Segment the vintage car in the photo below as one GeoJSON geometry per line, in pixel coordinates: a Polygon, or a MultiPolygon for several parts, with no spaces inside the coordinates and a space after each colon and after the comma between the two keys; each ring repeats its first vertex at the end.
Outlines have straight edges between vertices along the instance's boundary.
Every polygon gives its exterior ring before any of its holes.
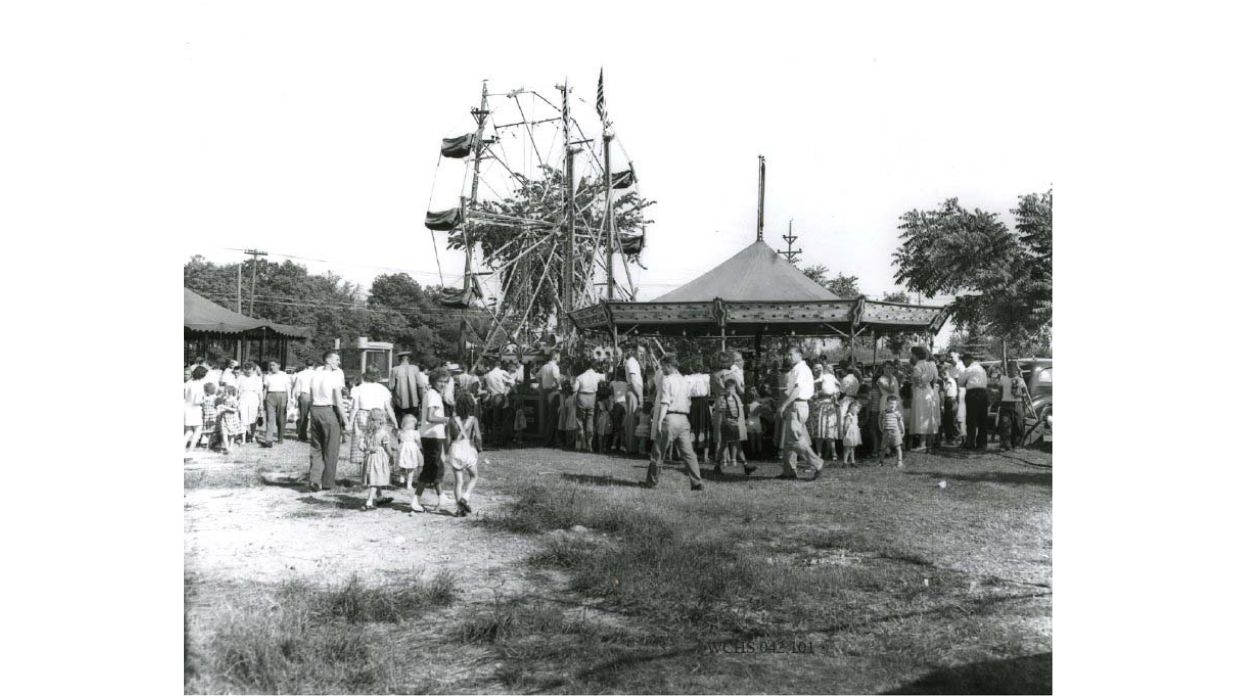
{"type": "MultiPolygon", "coordinates": [[[[1025,444],[1029,445],[1039,441],[1051,442],[1052,399],[1053,373],[1051,358],[1018,358],[1009,360],[1016,364],[1027,386],[1029,401],[1025,416],[1025,444]]],[[[997,434],[998,412],[1001,397],[999,384],[993,381],[988,385],[989,393],[988,433],[997,434]]],[[[985,361],[980,363],[983,367],[988,368],[1000,365],[999,361],[985,361]]]]}

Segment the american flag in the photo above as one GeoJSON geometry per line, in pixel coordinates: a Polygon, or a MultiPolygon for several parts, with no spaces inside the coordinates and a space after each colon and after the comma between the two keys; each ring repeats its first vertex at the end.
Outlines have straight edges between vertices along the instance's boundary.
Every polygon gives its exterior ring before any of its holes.
{"type": "Polygon", "coordinates": [[[600,72],[597,88],[596,109],[602,122],[605,127],[610,126],[605,103],[603,81],[603,67],[600,72]]]}

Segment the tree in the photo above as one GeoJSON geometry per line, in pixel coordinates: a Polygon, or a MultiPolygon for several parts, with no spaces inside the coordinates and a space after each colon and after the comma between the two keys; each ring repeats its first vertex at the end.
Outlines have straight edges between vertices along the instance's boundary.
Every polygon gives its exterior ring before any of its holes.
{"type": "Polygon", "coordinates": [[[881,301],[900,303],[910,303],[910,298],[907,292],[898,290],[894,292],[885,292],[881,298],[881,301]]]}
{"type": "Polygon", "coordinates": [[[813,281],[829,290],[839,297],[845,299],[851,299],[859,297],[862,293],[858,285],[858,276],[849,276],[842,274],[829,278],[829,270],[826,266],[818,264],[801,269],[804,274],[813,281]]]}
{"type": "MultiPolygon", "coordinates": [[[[485,217],[467,227],[467,242],[478,246],[487,264],[499,271],[498,278],[504,288],[509,288],[507,300],[527,309],[530,326],[542,325],[556,312],[560,302],[561,262],[567,227],[562,223],[565,185],[562,170],[542,165],[542,178],[534,179],[515,175],[516,192],[510,197],[499,201],[482,201],[478,207],[485,217]]],[[[603,183],[583,180],[576,189],[576,231],[575,259],[593,258],[598,252],[589,236],[579,231],[601,227],[604,206],[605,188],[603,183]]],[[[656,202],[645,199],[633,191],[615,195],[613,202],[614,223],[619,237],[639,234],[652,220],[645,217],[645,211],[656,202]]],[[[574,295],[581,298],[593,290],[591,271],[581,265],[574,277],[574,295]]],[[[448,248],[461,249],[465,246],[465,229],[455,229],[449,233],[448,248]]]]}
{"type": "Polygon", "coordinates": [[[857,276],[848,276],[840,273],[838,276],[827,281],[824,286],[839,297],[843,299],[851,299],[859,297],[862,293],[858,286],[858,280],[857,276]]]}
{"type": "Polygon", "coordinates": [[[805,276],[822,286],[825,286],[828,278],[828,267],[818,264],[801,269],[805,276]]]}
{"type": "Polygon", "coordinates": [[[465,333],[472,340],[476,340],[475,330],[481,337],[488,328],[488,315],[483,311],[448,307],[442,303],[441,287],[435,286],[423,287],[406,273],[377,275],[370,288],[366,303],[372,312],[371,321],[373,336],[396,343],[399,348],[411,351],[415,362],[424,365],[436,360],[463,358],[458,349],[462,321],[473,327],[465,333]]]}
{"type": "Polygon", "coordinates": [[[912,210],[900,216],[901,246],[894,254],[895,278],[910,290],[932,297],[942,293],[958,296],[945,308],[960,328],[972,333],[999,335],[1017,347],[1051,342],[1052,191],[1019,197],[1018,207],[1011,211],[1016,222],[1016,234],[992,212],[963,209],[956,198],[948,199],[937,210],[912,210]]]}
{"type": "MultiPolygon", "coordinates": [[[[246,262],[239,270],[243,271],[242,295],[244,314],[280,323],[309,327],[312,336],[306,341],[289,342],[289,359],[296,362],[312,357],[333,346],[335,337],[346,341],[367,333],[369,318],[359,310],[360,288],[331,273],[311,275],[306,268],[290,261],[275,263],[262,259],[257,261],[257,290],[253,310],[249,311],[251,284],[252,260],[246,262]]],[[[184,267],[184,286],[229,309],[235,309],[237,270],[242,264],[217,264],[195,255],[184,267]]]]}

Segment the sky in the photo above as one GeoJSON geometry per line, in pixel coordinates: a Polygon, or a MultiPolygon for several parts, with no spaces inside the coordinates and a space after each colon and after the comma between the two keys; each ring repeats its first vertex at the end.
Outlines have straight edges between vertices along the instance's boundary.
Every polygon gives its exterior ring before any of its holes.
{"type": "MultiPolygon", "coordinates": [[[[1052,187],[1055,157],[1053,101],[1042,96],[1055,66],[1044,37],[1053,18],[1044,13],[974,4],[872,5],[825,7],[764,2],[758,11],[710,4],[694,11],[665,3],[623,2],[617,11],[580,3],[489,3],[237,4],[200,2],[192,6],[182,27],[180,86],[190,117],[185,134],[193,204],[183,234],[184,253],[227,263],[242,257],[235,249],[256,248],[365,285],[378,273],[404,271],[424,283],[439,283],[433,240],[422,222],[433,191],[434,208],[462,185],[462,171],[443,165],[435,185],[440,139],[468,132],[484,78],[496,92],[525,87],[551,96],[565,79],[575,87],[577,115],[591,114],[598,70],[604,67],[609,114],[625,151],[637,165],[642,196],[657,200],[637,281],[640,299],[651,299],[707,271],[755,240],[758,154],[767,157],[766,240],[777,249],[792,218],[803,265],[825,264],[832,273],[855,274],[864,293],[874,297],[896,289],[891,264],[900,213],[958,196],[963,205],[1007,213],[1019,195],[1052,187]]],[[[463,258],[444,249],[438,236],[442,270],[447,284],[458,284],[463,258]]]]}

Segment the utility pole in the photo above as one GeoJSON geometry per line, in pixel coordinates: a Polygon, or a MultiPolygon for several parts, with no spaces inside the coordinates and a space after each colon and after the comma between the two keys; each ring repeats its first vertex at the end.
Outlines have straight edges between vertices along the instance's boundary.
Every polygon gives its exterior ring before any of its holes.
{"type": "Polygon", "coordinates": [[[793,234],[793,218],[789,223],[789,232],[781,237],[787,242],[787,251],[777,252],[785,257],[791,263],[795,263],[798,257],[801,253],[801,248],[795,250],[792,245],[799,238],[793,234]]]}
{"type": "Polygon", "coordinates": [[[604,171],[606,190],[605,217],[607,223],[606,232],[606,246],[607,300],[614,301],[614,278],[613,255],[615,248],[615,225],[613,217],[612,200],[612,185],[610,149],[610,142],[613,136],[608,131],[608,124],[603,124],[604,171]]]}
{"type": "MultiPolygon", "coordinates": [[[[242,306],[242,298],[243,270],[244,260],[237,265],[237,302],[236,311],[239,315],[243,313],[242,306]]],[[[241,349],[242,343],[239,337],[236,342],[236,358],[238,361],[241,357],[241,349]]]]}
{"type": "Polygon", "coordinates": [[[568,314],[573,307],[573,293],[575,262],[574,256],[575,238],[574,191],[574,173],[573,160],[577,150],[571,147],[569,88],[568,82],[565,78],[563,84],[559,86],[562,96],[562,111],[564,146],[564,207],[563,211],[566,237],[565,252],[563,261],[561,310],[559,318],[559,331],[565,343],[569,343],[570,327],[568,314]]]}
{"type": "MultiPolygon", "coordinates": [[[[463,231],[465,247],[465,267],[463,297],[468,298],[473,284],[472,269],[472,244],[467,234],[468,212],[476,206],[478,197],[480,168],[485,144],[483,140],[485,120],[489,114],[487,80],[483,80],[481,108],[472,110],[472,114],[477,122],[477,127],[473,139],[473,175],[469,205],[463,206],[463,231]]],[[[466,331],[468,327],[466,314],[462,314],[460,319],[458,352],[460,361],[464,359],[466,350],[466,331]]],[[[489,346],[487,340],[483,350],[489,346]]]]}
{"type": "Polygon", "coordinates": [[[251,299],[249,307],[249,314],[252,316],[254,309],[256,282],[257,261],[259,257],[263,257],[269,255],[265,252],[252,249],[248,249],[243,253],[253,257],[253,266],[251,276],[251,299]]]}

